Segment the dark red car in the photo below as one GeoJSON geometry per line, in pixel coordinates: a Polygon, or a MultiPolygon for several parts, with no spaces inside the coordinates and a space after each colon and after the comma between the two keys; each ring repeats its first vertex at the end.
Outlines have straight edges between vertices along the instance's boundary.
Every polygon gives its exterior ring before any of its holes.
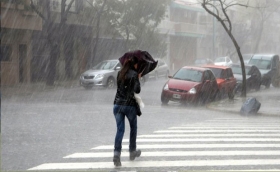
{"type": "Polygon", "coordinates": [[[218,84],[219,90],[219,92],[218,97],[221,98],[225,95],[228,94],[229,99],[233,99],[234,97],[234,90],[237,82],[235,77],[234,76],[231,68],[226,66],[210,65],[205,65],[202,67],[206,68],[211,69],[215,76],[218,84]]]}
{"type": "Polygon", "coordinates": [[[206,101],[215,99],[216,95],[218,91],[218,85],[215,77],[213,73],[210,69],[200,67],[184,66],[174,74],[173,77],[169,76],[170,79],[166,82],[162,90],[161,98],[162,104],[166,104],[170,101],[185,103],[192,103],[196,104],[202,102],[200,103],[205,103],[206,101]]]}

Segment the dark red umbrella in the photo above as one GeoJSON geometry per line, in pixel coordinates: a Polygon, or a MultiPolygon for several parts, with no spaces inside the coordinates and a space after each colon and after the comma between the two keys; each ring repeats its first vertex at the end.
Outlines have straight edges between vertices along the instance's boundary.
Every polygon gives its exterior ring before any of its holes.
{"type": "Polygon", "coordinates": [[[138,67],[137,71],[138,73],[142,73],[142,77],[143,76],[147,74],[156,68],[158,61],[155,61],[151,55],[148,52],[139,50],[134,50],[136,51],[130,51],[126,53],[121,57],[120,56],[119,60],[122,65],[128,60],[132,57],[137,57],[138,61],[138,67]]]}

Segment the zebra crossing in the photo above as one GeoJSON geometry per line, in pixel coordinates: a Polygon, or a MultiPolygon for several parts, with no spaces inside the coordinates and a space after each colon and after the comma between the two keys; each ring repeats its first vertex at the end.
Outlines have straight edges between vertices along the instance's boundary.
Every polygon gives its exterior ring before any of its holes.
{"type": "MultiPolygon", "coordinates": [[[[280,171],[280,119],[264,118],[266,119],[244,118],[237,117],[233,118],[219,118],[189,125],[177,126],[171,127],[165,130],[159,130],[147,135],[139,135],[137,139],[137,148],[142,150],[141,157],[133,161],[129,161],[128,145],[129,139],[123,139],[123,151],[121,155],[122,167],[117,167],[125,171],[131,170],[140,171],[153,169],[166,170],[230,170],[255,171],[261,170],[270,171],[280,171]]],[[[112,170],[116,169],[113,164],[112,160],[113,152],[113,145],[102,145],[90,149],[88,152],[79,152],[63,157],[64,163],[47,163],[36,166],[27,170],[112,170]]]]}

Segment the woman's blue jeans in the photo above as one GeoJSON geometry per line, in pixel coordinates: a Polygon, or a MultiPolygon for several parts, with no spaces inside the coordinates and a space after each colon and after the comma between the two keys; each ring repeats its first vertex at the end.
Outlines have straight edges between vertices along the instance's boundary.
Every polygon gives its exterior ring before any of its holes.
{"type": "Polygon", "coordinates": [[[121,153],[123,136],[125,131],[125,116],[126,116],[129,122],[130,126],[130,132],[129,147],[129,151],[131,152],[136,150],[136,146],[137,128],[137,122],[136,107],[132,106],[114,105],[113,112],[116,120],[117,128],[117,132],[115,138],[114,151],[114,155],[118,155],[118,157],[121,153]]]}

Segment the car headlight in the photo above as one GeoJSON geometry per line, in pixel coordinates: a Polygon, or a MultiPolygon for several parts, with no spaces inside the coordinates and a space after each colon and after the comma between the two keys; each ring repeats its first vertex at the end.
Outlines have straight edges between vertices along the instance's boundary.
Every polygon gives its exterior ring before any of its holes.
{"type": "Polygon", "coordinates": [[[163,89],[164,90],[169,90],[168,84],[166,83],[163,89]]]}
{"type": "Polygon", "coordinates": [[[95,76],[95,79],[101,79],[105,76],[103,74],[99,74],[95,76]]]}
{"type": "Polygon", "coordinates": [[[191,88],[189,91],[190,94],[196,94],[196,89],[195,88],[191,88]]]}

